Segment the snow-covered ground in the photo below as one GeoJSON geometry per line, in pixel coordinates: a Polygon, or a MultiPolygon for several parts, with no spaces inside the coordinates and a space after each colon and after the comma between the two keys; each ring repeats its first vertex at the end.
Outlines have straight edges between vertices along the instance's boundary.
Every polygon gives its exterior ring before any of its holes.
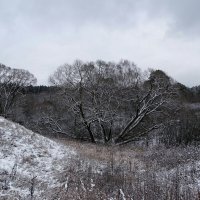
{"type": "Polygon", "coordinates": [[[67,141],[60,144],[61,141],[56,142],[37,134],[17,124],[0,117],[0,200],[51,200],[55,199],[59,200],[94,199],[112,200],[123,199],[131,199],[134,193],[135,199],[140,200],[146,195],[156,200],[167,199],[168,194],[172,195],[171,199],[175,199],[175,195],[182,196],[182,200],[195,199],[199,195],[200,187],[200,150],[199,146],[175,147],[168,149],[164,147],[155,148],[151,147],[146,150],[135,146],[131,151],[131,146],[126,148],[100,146],[77,142],[67,141]]]}
{"type": "Polygon", "coordinates": [[[57,176],[60,172],[64,170],[68,163],[71,158],[76,155],[75,151],[73,149],[57,143],[51,140],[40,135],[34,133],[17,124],[0,117],[0,199],[31,199],[33,195],[35,199],[40,199],[39,196],[48,196],[43,193],[51,191],[57,187],[61,184],[57,178],[57,176]]]}

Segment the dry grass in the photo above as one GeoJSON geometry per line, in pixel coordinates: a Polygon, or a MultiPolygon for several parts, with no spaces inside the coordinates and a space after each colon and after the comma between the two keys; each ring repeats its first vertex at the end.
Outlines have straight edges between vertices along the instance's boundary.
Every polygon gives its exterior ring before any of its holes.
{"type": "Polygon", "coordinates": [[[140,146],[130,147],[132,146],[120,147],[116,147],[100,145],[96,145],[85,142],[79,142],[71,140],[62,140],[61,142],[68,146],[75,148],[79,155],[80,156],[71,161],[71,167],[65,173],[61,175],[63,184],[68,180],[68,189],[64,188],[61,189],[58,195],[61,199],[95,199],[111,199],[116,200],[124,198],[122,192],[124,193],[126,200],[130,199],[139,200],[143,199],[148,200],[173,200],[175,199],[188,200],[192,199],[199,200],[199,187],[198,180],[200,176],[199,165],[198,161],[200,160],[200,151],[199,147],[192,146],[184,147],[175,147],[168,149],[162,146],[157,146],[153,148],[148,148],[140,146]],[[92,170],[93,166],[101,163],[105,163],[101,174],[92,170]],[[93,183],[94,187],[90,188],[93,183]],[[93,159],[97,162],[92,162],[93,159]],[[88,167],[83,167],[84,165],[88,167]]]}
{"type": "Polygon", "coordinates": [[[57,141],[62,143],[75,149],[81,157],[88,158],[88,159],[100,161],[105,162],[109,161],[112,159],[113,159],[117,162],[122,160],[125,161],[129,161],[133,159],[135,159],[136,155],[137,155],[144,152],[144,148],[140,147],[134,147],[116,146],[112,146],[100,144],[94,144],[87,142],[82,142],[70,139],[57,139],[57,141]]]}

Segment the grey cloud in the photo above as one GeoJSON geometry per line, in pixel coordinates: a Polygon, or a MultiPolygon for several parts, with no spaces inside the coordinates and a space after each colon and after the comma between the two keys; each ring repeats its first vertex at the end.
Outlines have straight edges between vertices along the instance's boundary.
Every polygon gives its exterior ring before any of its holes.
{"type": "Polygon", "coordinates": [[[140,13],[145,13],[149,18],[158,17],[168,17],[172,19],[171,28],[174,31],[179,31],[188,33],[191,32],[199,31],[200,23],[200,14],[199,10],[200,6],[200,1],[198,0],[141,0],[140,1],[134,0],[61,0],[31,0],[27,1],[23,0],[18,0],[8,1],[2,0],[0,4],[1,10],[1,17],[0,22],[4,21],[9,22],[14,26],[17,20],[36,29],[39,28],[43,30],[49,30],[57,28],[62,30],[63,27],[72,26],[82,26],[95,23],[115,29],[126,28],[133,27],[140,13]]]}
{"type": "Polygon", "coordinates": [[[171,31],[174,32],[176,31],[185,35],[189,34],[188,37],[191,34],[197,35],[200,31],[200,11],[199,13],[200,5],[200,1],[198,0],[167,0],[163,1],[157,0],[146,0],[145,3],[146,9],[150,17],[154,16],[155,17],[159,17],[159,16],[171,18],[172,21],[170,25],[171,25],[171,31]]]}
{"type": "MultiPolygon", "coordinates": [[[[57,66],[66,62],[70,62],[77,58],[88,60],[93,60],[101,58],[107,60],[118,60],[122,58],[126,58],[134,61],[140,67],[144,68],[165,65],[164,70],[169,71],[170,74],[175,74],[178,79],[191,84],[191,79],[183,74],[178,77],[178,67],[181,65],[183,57],[188,60],[194,60],[192,64],[195,68],[197,74],[199,63],[198,58],[200,41],[198,34],[200,31],[200,15],[198,11],[200,4],[200,0],[0,0],[0,42],[2,51],[0,53],[0,61],[11,66],[21,68],[25,68],[35,73],[39,79],[39,83],[44,83],[48,76],[57,66]],[[173,37],[181,32],[181,37],[173,37]],[[183,52],[179,50],[187,49],[183,52]]],[[[188,73],[188,63],[183,63],[184,73],[188,73]]]]}

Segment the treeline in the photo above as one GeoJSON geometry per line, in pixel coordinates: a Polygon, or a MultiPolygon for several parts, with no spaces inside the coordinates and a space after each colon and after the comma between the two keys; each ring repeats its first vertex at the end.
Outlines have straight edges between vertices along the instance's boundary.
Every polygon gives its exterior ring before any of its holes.
{"type": "MultiPolygon", "coordinates": [[[[200,101],[200,86],[195,86],[191,88],[187,87],[184,85],[180,83],[176,83],[179,89],[180,94],[183,101],[187,103],[199,103],[200,101]]],[[[24,87],[23,90],[23,94],[37,94],[45,92],[50,92],[48,93],[54,92],[59,90],[61,88],[58,86],[51,86],[41,85],[37,86],[31,85],[30,86],[24,87]]]]}
{"type": "Polygon", "coordinates": [[[146,137],[151,138],[151,135],[167,145],[189,144],[199,140],[200,127],[198,107],[190,107],[191,103],[198,102],[200,93],[199,87],[193,88],[189,88],[175,81],[164,72],[160,70],[149,70],[144,72],[133,63],[126,60],[121,61],[117,63],[111,62],[106,62],[101,60],[94,62],[83,62],[78,60],[71,64],[66,64],[58,68],[49,78],[49,82],[52,86],[32,86],[36,81],[33,75],[24,70],[18,71],[22,74],[26,72],[27,76],[24,81],[20,81],[5,73],[7,69],[12,70],[3,65],[0,66],[0,73],[5,75],[0,76],[1,92],[1,97],[0,102],[1,108],[7,108],[0,110],[2,115],[20,123],[27,127],[44,135],[56,137],[66,137],[90,141],[94,143],[116,144],[117,145],[129,143],[146,137]],[[18,89],[8,97],[6,91],[14,87],[18,89]],[[10,78],[4,79],[8,76],[10,78]]]}
{"type": "Polygon", "coordinates": [[[51,86],[47,86],[43,85],[37,86],[29,85],[31,86],[24,87],[23,90],[23,94],[39,94],[44,92],[48,93],[55,92],[59,90],[59,87],[51,86]]]}
{"type": "Polygon", "coordinates": [[[180,83],[177,83],[179,88],[179,91],[181,95],[182,100],[185,102],[192,103],[196,103],[200,102],[200,86],[196,86],[196,87],[189,88],[184,85],[180,83]]]}

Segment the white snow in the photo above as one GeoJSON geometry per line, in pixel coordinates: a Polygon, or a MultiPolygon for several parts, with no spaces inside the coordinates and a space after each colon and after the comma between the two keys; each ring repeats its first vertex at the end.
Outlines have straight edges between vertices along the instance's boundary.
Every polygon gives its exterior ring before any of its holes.
{"type": "Polygon", "coordinates": [[[122,197],[122,200],[126,200],[124,192],[123,193],[122,189],[120,189],[120,193],[122,197]]]}
{"type": "Polygon", "coordinates": [[[31,182],[35,176],[36,178],[37,186],[35,189],[35,194],[39,194],[48,189],[50,190],[54,188],[60,184],[58,180],[56,175],[64,170],[68,163],[70,158],[76,154],[74,150],[63,145],[55,142],[42,136],[36,134],[31,131],[26,129],[19,125],[0,117],[0,197],[5,197],[8,199],[12,199],[18,196],[23,198],[28,199],[30,195],[31,182]]]}

